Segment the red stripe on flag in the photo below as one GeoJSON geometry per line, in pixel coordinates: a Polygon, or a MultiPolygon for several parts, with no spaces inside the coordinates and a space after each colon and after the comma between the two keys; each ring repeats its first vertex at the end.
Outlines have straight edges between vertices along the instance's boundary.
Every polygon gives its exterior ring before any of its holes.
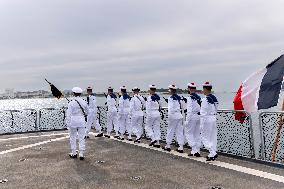
{"type": "MultiPolygon", "coordinates": [[[[242,85],[241,85],[238,90],[234,98],[234,110],[244,110],[242,102],[242,85]]],[[[246,115],[245,113],[240,112],[236,112],[235,115],[235,119],[239,121],[241,123],[243,123],[245,121],[246,115]]]]}

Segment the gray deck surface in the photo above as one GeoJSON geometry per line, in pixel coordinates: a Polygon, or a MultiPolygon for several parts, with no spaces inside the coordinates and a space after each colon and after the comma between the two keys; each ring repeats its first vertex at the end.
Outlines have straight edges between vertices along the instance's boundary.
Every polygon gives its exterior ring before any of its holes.
{"type": "MultiPolygon", "coordinates": [[[[143,188],[147,189],[154,188],[168,189],[183,188],[209,189],[213,186],[220,186],[225,189],[234,188],[266,189],[269,188],[284,188],[284,184],[279,182],[243,173],[180,157],[174,155],[136,146],[118,141],[105,138],[96,138],[93,135],[87,142],[86,160],[81,161],[68,158],[69,148],[69,142],[68,138],[62,140],[49,143],[0,155],[0,179],[8,179],[8,182],[0,184],[0,188],[101,188],[128,189],[143,188]],[[104,163],[98,162],[99,161],[104,161],[104,163]]],[[[48,136],[35,138],[11,140],[2,141],[1,139],[27,136],[46,135],[59,132],[47,132],[43,133],[8,135],[0,136],[0,149],[1,152],[23,146],[66,136],[67,135],[48,136]]],[[[226,157],[219,157],[219,161],[235,164],[279,175],[284,176],[284,169],[244,161],[226,157]]]]}

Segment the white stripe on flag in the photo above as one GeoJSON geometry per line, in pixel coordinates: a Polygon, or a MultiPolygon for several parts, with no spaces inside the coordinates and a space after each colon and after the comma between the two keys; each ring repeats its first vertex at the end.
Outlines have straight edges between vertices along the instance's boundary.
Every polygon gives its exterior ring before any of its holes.
{"type": "Polygon", "coordinates": [[[268,69],[264,68],[255,73],[250,76],[243,82],[242,86],[242,102],[244,110],[245,110],[251,113],[254,112],[256,112],[258,109],[257,105],[259,94],[260,86],[262,82],[262,80],[267,70],[268,69]]]}

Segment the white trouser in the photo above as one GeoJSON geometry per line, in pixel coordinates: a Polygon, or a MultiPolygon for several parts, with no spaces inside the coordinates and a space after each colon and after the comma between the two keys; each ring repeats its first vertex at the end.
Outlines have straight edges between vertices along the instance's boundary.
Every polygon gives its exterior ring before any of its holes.
{"type": "Polygon", "coordinates": [[[147,136],[150,137],[152,141],[159,141],[161,138],[160,123],[161,117],[155,117],[147,116],[145,129],[146,133],[147,136]]]}
{"type": "Polygon", "coordinates": [[[200,120],[197,114],[193,116],[188,116],[187,119],[185,126],[185,137],[188,143],[191,147],[192,148],[191,153],[191,154],[200,153],[201,143],[200,125],[200,120]]]}
{"type": "Polygon", "coordinates": [[[208,116],[201,118],[200,122],[201,136],[201,140],[206,149],[209,150],[209,154],[208,157],[214,157],[217,153],[217,134],[216,117],[214,116],[208,116]]]}
{"type": "Polygon", "coordinates": [[[109,136],[113,129],[114,129],[116,133],[116,135],[118,135],[119,129],[117,114],[117,112],[115,111],[111,111],[113,112],[107,112],[107,133],[109,136]]]}
{"type": "MultiPolygon", "coordinates": [[[[132,131],[136,136],[137,138],[141,138],[141,137],[143,133],[143,116],[135,116],[135,115],[131,117],[131,123],[132,131]]],[[[130,135],[131,137],[131,133],[129,133],[130,135]]]]}
{"type": "Polygon", "coordinates": [[[84,155],[85,147],[85,129],[84,127],[80,127],[76,128],[70,127],[69,129],[69,133],[71,149],[72,154],[74,155],[76,154],[77,146],[77,134],[78,132],[79,148],[79,156],[83,156],[84,155]]]}
{"type": "Polygon", "coordinates": [[[176,134],[177,141],[181,149],[183,147],[184,143],[184,136],[183,131],[182,118],[178,119],[169,118],[168,121],[167,135],[166,140],[167,146],[169,147],[172,142],[173,138],[174,138],[174,134],[176,134]]]}
{"type": "Polygon", "coordinates": [[[95,128],[97,132],[102,133],[102,130],[101,125],[100,125],[96,115],[96,112],[94,111],[89,111],[88,118],[87,116],[86,131],[86,136],[88,136],[88,134],[90,131],[93,125],[95,124],[95,128]]]}
{"type": "Polygon", "coordinates": [[[123,136],[125,133],[127,127],[129,130],[129,120],[130,122],[129,117],[129,115],[127,114],[119,114],[118,118],[119,126],[119,131],[121,136],[123,136]]]}

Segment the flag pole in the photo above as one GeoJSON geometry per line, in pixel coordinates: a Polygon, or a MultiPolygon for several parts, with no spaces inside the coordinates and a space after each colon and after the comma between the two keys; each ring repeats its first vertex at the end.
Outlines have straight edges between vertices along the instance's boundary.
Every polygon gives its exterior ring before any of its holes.
{"type": "MultiPolygon", "coordinates": [[[[279,118],[278,117],[279,121],[279,122],[274,140],[274,144],[273,145],[271,157],[272,161],[275,161],[278,147],[279,141],[280,136],[282,128],[283,128],[283,117],[282,112],[279,118]]],[[[282,111],[284,111],[284,100],[282,106],[282,111]]]]}

